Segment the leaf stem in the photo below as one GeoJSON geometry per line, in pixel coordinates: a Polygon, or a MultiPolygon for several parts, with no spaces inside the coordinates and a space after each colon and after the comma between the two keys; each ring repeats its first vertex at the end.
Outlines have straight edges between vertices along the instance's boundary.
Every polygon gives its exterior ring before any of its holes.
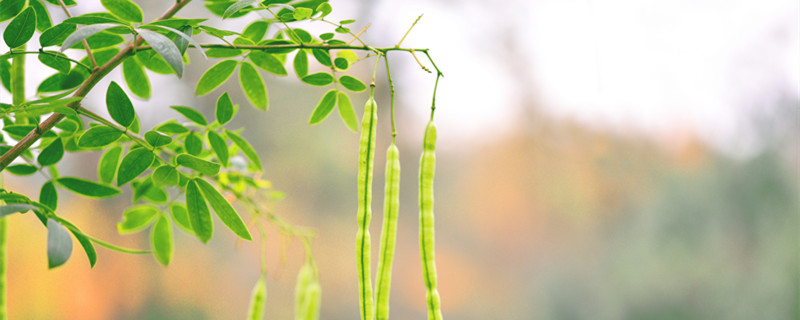
{"type": "Polygon", "coordinates": [[[387,78],[390,91],[390,114],[392,130],[392,143],[396,142],[396,138],[397,132],[395,122],[395,92],[392,78],[390,72],[390,68],[388,59],[388,55],[384,55],[385,67],[386,65],[387,78]]]}

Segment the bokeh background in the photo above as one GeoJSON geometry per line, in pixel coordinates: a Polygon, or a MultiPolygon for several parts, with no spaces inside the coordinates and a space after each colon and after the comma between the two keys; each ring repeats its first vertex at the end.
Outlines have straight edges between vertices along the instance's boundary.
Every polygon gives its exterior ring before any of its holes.
{"type": "MultiPolygon", "coordinates": [[[[800,123],[800,3],[792,0],[737,1],[523,0],[497,2],[440,0],[376,1],[333,0],[333,20],[356,18],[355,30],[372,23],[364,37],[377,46],[393,46],[419,14],[424,14],[403,45],[429,48],[446,77],[440,83],[436,118],[440,136],[436,182],[436,244],[443,312],[450,319],[800,319],[800,260],[798,184],[800,123]]],[[[231,127],[242,127],[262,157],[266,176],[286,197],[268,206],[289,222],[317,231],[312,250],[320,270],[323,319],[356,319],[358,302],[355,264],[357,137],[334,115],[316,127],[307,125],[308,116],[325,89],[304,87],[293,75],[281,78],[265,75],[272,105],[266,114],[250,108],[234,80],[207,97],[193,97],[194,82],[212,63],[194,53],[183,79],[152,74],[153,99],[134,102],[145,129],[177,115],[168,105],[192,105],[211,116],[216,96],[224,90],[243,106],[231,127]]],[[[167,269],[150,256],[125,255],[99,248],[99,263],[91,270],[78,246],[66,266],[47,271],[45,229],[30,215],[10,216],[9,315],[14,319],[244,319],[251,289],[259,276],[258,243],[241,243],[220,227],[208,245],[177,231],[175,257],[167,269]]],[[[426,314],[417,239],[416,177],[423,129],[428,116],[434,76],[421,70],[409,55],[398,53],[389,55],[397,93],[398,140],[402,165],[401,211],[391,306],[393,319],[424,319],[426,314]]],[[[295,275],[303,259],[303,244],[271,228],[267,240],[268,271],[268,319],[292,319],[295,275]]],[[[115,228],[131,194],[101,202],[61,193],[60,213],[94,236],[122,245],[147,248],[147,235],[119,236],[115,228]]],[[[375,184],[373,235],[380,233],[384,151],[389,143],[388,91],[383,70],[379,70],[377,93],[381,110],[375,184]]],[[[93,179],[99,153],[69,154],[59,171],[93,179]]],[[[4,174],[6,187],[36,197],[43,178],[23,179],[4,174]]],[[[159,16],[170,1],[138,0],[148,20],[159,16]]],[[[35,85],[51,73],[29,62],[28,95],[33,97],[35,85]]],[[[103,90],[96,90],[85,101],[85,107],[104,114],[103,90]]],[[[228,21],[212,18],[208,23],[236,29],[257,15],[228,21]]],[[[192,3],[179,15],[190,18],[205,13],[201,0],[192,3]]],[[[370,76],[372,63],[358,63],[351,72],[364,80],[370,76]]],[[[73,14],[101,10],[96,1],[82,1],[73,14]]],[[[117,71],[96,88],[122,77],[117,71]]],[[[367,96],[360,94],[353,101],[359,108],[367,96]]],[[[328,27],[309,25],[308,29],[324,33],[328,27]]],[[[56,9],[51,11],[56,20],[64,17],[56,9]]]]}

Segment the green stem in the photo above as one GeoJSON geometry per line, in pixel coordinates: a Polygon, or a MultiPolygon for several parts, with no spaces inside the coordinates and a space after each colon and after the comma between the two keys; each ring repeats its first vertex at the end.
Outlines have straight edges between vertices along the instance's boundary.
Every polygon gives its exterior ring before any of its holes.
{"type": "MultiPolygon", "coordinates": [[[[7,219],[4,217],[0,219],[0,320],[6,320],[7,318],[7,253],[7,219]]],[[[24,72],[25,58],[24,54],[12,58],[11,75],[11,83],[12,103],[19,106],[25,102],[25,76],[24,72]]],[[[0,172],[0,186],[2,186],[2,177],[0,172]]],[[[25,50],[24,44],[20,49],[25,50]]]]}
{"type": "Polygon", "coordinates": [[[392,130],[392,143],[396,142],[396,138],[397,132],[395,122],[395,92],[392,78],[390,73],[390,69],[388,59],[388,55],[384,55],[385,67],[386,65],[387,78],[390,91],[390,114],[392,130]]]}

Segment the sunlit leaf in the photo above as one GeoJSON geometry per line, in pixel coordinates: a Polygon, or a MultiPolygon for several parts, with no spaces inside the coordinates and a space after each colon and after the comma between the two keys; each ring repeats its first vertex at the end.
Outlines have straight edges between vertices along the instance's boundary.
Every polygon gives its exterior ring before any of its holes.
{"type": "Polygon", "coordinates": [[[195,156],[199,155],[202,151],[203,147],[203,142],[200,136],[196,132],[192,132],[185,138],[184,145],[188,153],[195,156]]]}
{"type": "Polygon", "coordinates": [[[62,177],[57,179],[58,183],[69,190],[88,197],[103,198],[113,197],[120,194],[122,191],[114,187],[109,185],[74,177],[62,177]]]}
{"type": "Polygon", "coordinates": [[[329,52],[321,49],[313,49],[311,50],[312,54],[319,63],[325,66],[329,67],[333,64],[331,64],[331,60],[329,52]]]}
{"type": "Polygon", "coordinates": [[[141,230],[148,226],[157,215],[159,212],[156,207],[149,205],[140,205],[127,209],[123,214],[123,221],[117,223],[117,229],[120,234],[130,234],[141,230]]]}
{"type": "Polygon", "coordinates": [[[344,92],[338,92],[337,108],[342,119],[349,129],[354,132],[358,132],[359,123],[358,118],[355,112],[348,95],[344,92]]]}
{"type": "Polygon", "coordinates": [[[82,135],[78,141],[78,146],[87,148],[100,147],[105,146],[114,142],[120,138],[124,133],[112,127],[104,126],[98,126],[88,130],[82,135]]]}
{"type": "Polygon", "coordinates": [[[308,60],[307,53],[303,50],[298,50],[298,51],[294,58],[293,63],[294,70],[296,74],[299,78],[302,78],[308,74],[308,60]]]}
{"type": "Polygon", "coordinates": [[[216,112],[215,110],[217,121],[222,125],[223,125],[231,120],[234,111],[234,107],[232,102],[227,92],[224,92],[218,99],[216,103],[216,112]]]}
{"type": "Polygon", "coordinates": [[[143,14],[141,8],[135,3],[129,0],[100,0],[101,4],[110,12],[115,16],[127,21],[137,23],[143,23],[143,14]]]}
{"type": "Polygon", "coordinates": [[[143,148],[139,148],[130,151],[122,160],[119,166],[117,177],[117,186],[121,186],[129,182],[140,175],[142,173],[151,165],[155,158],[154,154],[151,150],[143,148]]]}
{"type": "Polygon", "coordinates": [[[208,182],[197,177],[194,181],[202,192],[208,202],[222,222],[237,235],[242,238],[248,240],[253,240],[247,228],[236,211],[220,192],[212,185],[208,182]]]}
{"type": "Polygon", "coordinates": [[[363,82],[358,79],[348,75],[344,75],[339,78],[339,82],[342,86],[350,91],[359,92],[366,90],[367,86],[363,82]]]}
{"type": "Polygon", "coordinates": [[[133,94],[141,98],[148,99],[151,95],[151,87],[147,76],[142,65],[134,58],[128,58],[123,61],[122,68],[123,75],[127,86],[133,94]]]}
{"type": "Polygon", "coordinates": [[[37,172],[37,167],[31,165],[25,164],[13,164],[15,165],[10,165],[4,169],[6,171],[12,174],[20,176],[26,176],[31,175],[37,172]]]}
{"type": "Polygon", "coordinates": [[[288,74],[288,73],[281,61],[277,59],[274,55],[260,51],[253,51],[247,57],[258,67],[264,70],[269,72],[280,76],[284,76],[288,74]]]}
{"type": "Polygon", "coordinates": [[[309,124],[315,124],[320,122],[326,118],[330,113],[336,105],[338,95],[337,94],[337,90],[331,89],[326,93],[316,107],[309,121],[309,124]]]}
{"type": "Polygon", "coordinates": [[[173,253],[173,247],[172,230],[170,222],[166,215],[160,215],[151,231],[151,246],[155,256],[159,263],[166,266],[170,263],[173,253]]]}
{"type": "Polygon", "coordinates": [[[220,165],[216,163],[201,159],[196,157],[189,154],[180,154],[177,158],[177,164],[193,170],[204,175],[213,176],[219,173],[220,169],[220,165]]]}
{"type": "Polygon", "coordinates": [[[189,181],[186,187],[186,195],[187,211],[191,227],[195,234],[202,242],[207,243],[210,239],[213,233],[213,226],[211,218],[211,215],[205,200],[194,179],[189,181]]]}
{"type": "Polygon", "coordinates": [[[65,73],[69,72],[71,65],[70,61],[66,59],[66,55],[60,52],[51,51],[47,51],[43,53],[40,53],[37,57],[40,62],[47,66],[57,70],[60,72],[65,73]]]}
{"type": "Polygon", "coordinates": [[[4,0],[0,2],[0,22],[5,21],[12,18],[16,16],[24,9],[26,4],[26,0],[4,0]]]}
{"type": "Polygon", "coordinates": [[[55,211],[57,209],[58,197],[57,190],[53,181],[51,180],[44,183],[40,189],[39,200],[40,203],[48,207],[51,211],[55,211]]]}
{"type": "Polygon", "coordinates": [[[301,80],[306,83],[311,85],[318,86],[325,86],[330,84],[334,82],[334,77],[330,73],[322,72],[311,74],[303,77],[301,80]]]}
{"type": "Polygon", "coordinates": [[[173,139],[170,137],[161,133],[154,131],[149,131],[145,133],[145,139],[151,146],[156,147],[160,147],[171,143],[173,139]]]}
{"type": "Polygon", "coordinates": [[[46,147],[42,151],[37,158],[37,162],[42,166],[47,166],[52,165],[60,161],[64,154],[64,148],[62,140],[60,138],[56,138],[46,147]]]}
{"type": "Polygon", "coordinates": [[[263,80],[253,64],[246,62],[242,62],[239,72],[239,78],[242,89],[248,99],[253,106],[261,110],[266,111],[268,107],[268,101],[267,90],[263,80]]]}
{"type": "Polygon", "coordinates": [[[29,0],[29,4],[34,10],[36,14],[36,30],[41,32],[51,27],[52,25],[52,21],[46,7],[44,5],[40,0],[29,0]]]}
{"type": "Polygon", "coordinates": [[[238,64],[237,60],[225,60],[216,64],[207,70],[200,79],[197,84],[195,92],[196,95],[201,96],[206,94],[212,91],[223,83],[232,75],[238,64]]]}
{"type": "Polygon", "coordinates": [[[162,165],[156,169],[153,173],[152,178],[153,183],[157,185],[177,185],[179,181],[179,172],[171,165],[162,165]]]}
{"type": "Polygon", "coordinates": [[[245,155],[255,167],[258,171],[262,171],[262,167],[261,162],[255,150],[247,141],[237,134],[233,132],[226,129],[225,132],[228,137],[245,155]]]}
{"type": "Polygon", "coordinates": [[[216,155],[222,165],[226,167],[228,166],[229,155],[227,142],[217,132],[209,130],[207,134],[208,139],[213,151],[216,155]]]}
{"type": "Polygon", "coordinates": [[[122,150],[122,146],[115,146],[108,149],[102,156],[98,165],[98,180],[104,183],[108,184],[112,183],[116,174],[119,161],[121,157],[122,150]]]}

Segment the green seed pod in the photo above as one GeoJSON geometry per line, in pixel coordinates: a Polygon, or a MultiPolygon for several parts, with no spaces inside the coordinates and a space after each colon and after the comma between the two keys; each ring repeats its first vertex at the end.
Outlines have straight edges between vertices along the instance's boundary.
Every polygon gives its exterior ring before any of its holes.
{"type": "Polygon", "coordinates": [[[358,192],[359,203],[357,216],[358,226],[356,250],[359,284],[360,315],[362,320],[372,320],[373,302],[370,266],[370,241],[369,227],[371,216],[372,183],[376,129],[377,121],[376,102],[371,96],[365,105],[365,110],[362,122],[362,128],[360,140],[359,157],[358,192]]]}
{"type": "Polygon", "coordinates": [[[389,302],[392,266],[395,249],[397,224],[399,207],[400,167],[399,154],[399,150],[393,142],[387,152],[384,207],[384,219],[381,237],[376,288],[376,319],[381,320],[388,319],[389,313],[389,302]]]}
{"type": "Polygon", "coordinates": [[[295,320],[303,320],[307,319],[307,306],[308,302],[307,289],[314,280],[314,271],[309,263],[305,263],[300,269],[298,273],[295,289],[295,320]]]}
{"type": "Polygon", "coordinates": [[[437,320],[442,319],[439,294],[437,288],[437,279],[435,262],[434,225],[434,213],[433,184],[435,168],[435,158],[436,128],[431,120],[427,125],[423,141],[423,151],[420,163],[419,180],[420,222],[420,248],[423,270],[423,275],[425,284],[427,291],[426,298],[428,309],[428,320],[437,320]]]}
{"type": "Polygon", "coordinates": [[[263,274],[254,287],[251,295],[251,299],[250,306],[247,319],[252,320],[259,320],[263,319],[265,313],[266,293],[265,277],[263,274]]]}

